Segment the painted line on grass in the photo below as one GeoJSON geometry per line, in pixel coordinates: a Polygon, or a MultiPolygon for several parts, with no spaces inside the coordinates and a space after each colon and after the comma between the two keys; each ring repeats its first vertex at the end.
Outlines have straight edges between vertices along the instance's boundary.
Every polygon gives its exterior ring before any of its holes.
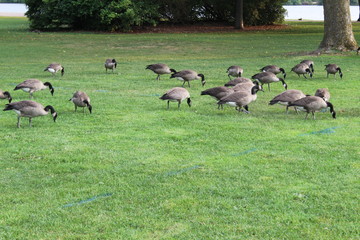
{"type": "Polygon", "coordinates": [[[190,167],[174,171],[168,172],[164,175],[168,176],[172,176],[184,173],[185,172],[186,172],[196,169],[201,168],[201,165],[196,165],[191,167],[190,167]]]}
{"type": "Polygon", "coordinates": [[[111,92],[108,90],[99,89],[97,90],[93,90],[96,92],[100,92],[104,93],[111,92]]]}
{"type": "Polygon", "coordinates": [[[157,97],[161,95],[159,94],[142,94],[139,96],[146,97],[155,97],[156,96],[157,97]]]}
{"type": "Polygon", "coordinates": [[[340,126],[334,126],[336,127],[332,127],[324,129],[319,131],[315,131],[308,133],[300,134],[299,136],[313,135],[322,134],[328,134],[335,133],[334,129],[340,128],[340,126]]]}
{"type": "Polygon", "coordinates": [[[252,152],[257,151],[257,148],[252,148],[250,149],[249,149],[245,151],[239,153],[231,154],[231,156],[239,156],[247,154],[252,152]]]}
{"type": "Polygon", "coordinates": [[[66,208],[67,207],[71,207],[77,205],[79,205],[94,201],[95,200],[101,198],[109,197],[113,195],[112,193],[106,193],[104,194],[98,195],[91,198],[90,198],[76,202],[67,204],[62,206],[62,207],[66,208]]]}

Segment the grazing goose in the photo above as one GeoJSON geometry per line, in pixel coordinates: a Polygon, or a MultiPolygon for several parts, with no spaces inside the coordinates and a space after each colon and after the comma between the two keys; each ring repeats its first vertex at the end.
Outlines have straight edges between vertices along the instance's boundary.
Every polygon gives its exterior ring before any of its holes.
{"type": "Polygon", "coordinates": [[[330,93],[328,89],[326,88],[320,88],[316,90],[315,95],[316,96],[323,98],[325,101],[329,101],[330,99],[330,93]]]}
{"type": "Polygon", "coordinates": [[[270,72],[262,72],[257,74],[256,74],[252,76],[252,79],[258,80],[261,84],[262,85],[266,83],[268,84],[268,89],[270,92],[270,83],[277,82],[282,82],[283,85],[285,89],[287,89],[287,85],[283,79],[282,78],[278,78],[274,73],[270,72]]]}
{"type": "Polygon", "coordinates": [[[90,114],[92,113],[92,106],[90,104],[90,99],[86,93],[81,91],[77,91],[72,95],[74,96],[70,99],[68,100],[73,102],[75,106],[75,112],[77,111],[77,107],[82,107],[84,112],[85,107],[88,107],[90,114]]]}
{"type": "Polygon", "coordinates": [[[227,104],[231,106],[235,107],[236,110],[241,111],[247,113],[249,113],[248,108],[248,104],[256,100],[257,96],[256,92],[257,93],[260,89],[259,86],[254,86],[251,90],[251,92],[245,91],[243,91],[235,92],[224,97],[217,103],[220,105],[227,104]]]}
{"type": "Polygon", "coordinates": [[[190,81],[195,80],[201,79],[202,86],[204,86],[206,82],[203,74],[199,74],[196,72],[192,70],[183,70],[179,72],[177,72],[172,74],[170,78],[176,78],[179,80],[183,81],[183,83],[182,87],[184,86],[185,82],[188,82],[188,86],[190,87],[190,81]]]}
{"type": "Polygon", "coordinates": [[[303,63],[309,66],[312,73],[314,73],[314,62],[311,60],[304,60],[299,63],[303,63]]]}
{"type": "Polygon", "coordinates": [[[160,80],[160,75],[167,74],[176,73],[176,70],[173,69],[168,67],[166,64],[158,63],[159,64],[155,64],[147,65],[145,69],[148,69],[152,71],[156,74],[157,74],[157,80],[160,80]]]}
{"type": "Polygon", "coordinates": [[[0,99],[8,99],[9,103],[11,103],[12,99],[12,98],[9,92],[8,91],[4,91],[0,90],[0,99]]]}
{"type": "Polygon", "coordinates": [[[21,89],[22,90],[30,93],[30,98],[34,97],[33,96],[33,93],[37,91],[46,89],[48,87],[51,93],[52,96],[54,92],[54,89],[51,84],[52,83],[46,82],[44,83],[39,80],[35,79],[29,79],[17,85],[14,89],[15,90],[21,89]]]}
{"type": "MultiPolygon", "coordinates": [[[[234,92],[234,89],[222,86],[218,87],[216,87],[207,89],[201,92],[201,95],[208,95],[213,97],[218,100],[219,100],[224,97],[234,92]]],[[[217,105],[219,110],[220,106],[222,107],[222,105],[217,105]]]]}
{"type": "Polygon", "coordinates": [[[252,80],[247,78],[242,77],[236,78],[232,80],[231,80],[225,84],[223,85],[229,87],[234,86],[240,83],[244,83],[247,82],[252,83],[252,80]]]}
{"type": "Polygon", "coordinates": [[[334,74],[334,78],[335,76],[335,75],[338,71],[341,79],[343,76],[341,69],[335,64],[327,64],[326,66],[325,64],[325,69],[327,72],[327,77],[329,77],[329,74],[334,74]]]}
{"type": "Polygon", "coordinates": [[[332,117],[336,119],[336,113],[333,106],[330,102],[326,101],[322,98],[317,96],[307,96],[303,98],[302,98],[291,103],[287,106],[293,106],[299,109],[303,110],[307,112],[305,119],[307,119],[309,113],[311,112],[313,116],[313,119],[315,119],[315,113],[316,111],[320,111],[329,107],[330,107],[330,112],[332,113],[332,117]]]}
{"type": "Polygon", "coordinates": [[[18,114],[18,118],[17,127],[20,128],[20,119],[21,117],[25,117],[29,118],[29,125],[31,128],[32,124],[32,118],[36,117],[41,116],[47,115],[50,110],[54,121],[55,123],[57,116],[57,114],[53,107],[49,105],[44,108],[41,104],[34,101],[18,101],[20,102],[15,102],[7,104],[3,111],[13,110],[18,114]]]}
{"type": "Polygon", "coordinates": [[[243,68],[242,68],[239,66],[230,66],[227,70],[228,76],[231,81],[231,77],[229,76],[237,77],[241,77],[243,73],[243,68]]]}
{"type": "MultiPolygon", "coordinates": [[[[259,82],[258,81],[254,81],[252,82],[248,82],[240,83],[236,85],[232,88],[234,92],[239,91],[247,91],[251,92],[252,87],[257,85],[258,86],[259,86],[259,82]]],[[[263,89],[260,85],[260,91],[263,91],[263,89]]]]}
{"type": "MultiPolygon", "coordinates": [[[[306,96],[302,91],[298,90],[287,90],[274,97],[269,103],[269,105],[279,104],[287,106],[286,107],[286,113],[288,113],[289,103],[291,103],[299,99],[306,97],[306,96]]],[[[297,110],[295,106],[295,110],[297,113],[297,110]]]]}
{"type": "Polygon", "coordinates": [[[173,88],[168,91],[162,96],[158,99],[165,100],[167,100],[167,109],[169,109],[169,102],[172,101],[177,101],[178,103],[178,108],[180,108],[180,105],[183,100],[187,99],[187,103],[190,108],[191,106],[191,101],[189,92],[184,88],[180,87],[176,87],[174,88],[173,88]]]}
{"type": "Polygon", "coordinates": [[[48,71],[49,72],[53,74],[51,75],[56,75],[54,74],[61,70],[61,76],[65,75],[64,74],[64,68],[61,64],[57,63],[52,63],[44,69],[44,71],[48,71]]]}
{"type": "Polygon", "coordinates": [[[281,68],[275,65],[268,65],[260,69],[260,71],[265,72],[271,72],[275,74],[277,74],[282,73],[285,80],[286,76],[286,74],[284,68],[281,68]]]}
{"type": "Polygon", "coordinates": [[[106,71],[106,73],[108,69],[111,69],[113,73],[114,70],[117,66],[117,61],[114,59],[106,59],[104,66],[105,66],[106,71]]]}
{"type": "Polygon", "coordinates": [[[304,75],[307,74],[309,74],[311,79],[313,75],[310,68],[307,64],[303,63],[301,63],[296,65],[290,70],[294,72],[298,75],[299,78],[301,73],[304,77],[304,78],[308,78],[304,75]]]}

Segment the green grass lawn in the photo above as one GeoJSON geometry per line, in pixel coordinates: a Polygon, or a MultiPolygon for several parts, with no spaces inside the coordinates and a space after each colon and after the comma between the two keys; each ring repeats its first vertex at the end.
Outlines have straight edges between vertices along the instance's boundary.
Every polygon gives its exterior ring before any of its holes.
{"type": "MultiPolygon", "coordinates": [[[[317,48],[322,38],[322,24],[317,22],[289,22],[288,28],[275,31],[253,31],[221,33],[125,34],[113,34],[82,32],[46,32],[39,34],[28,31],[26,18],[0,18],[0,89],[10,91],[15,101],[26,100],[30,97],[26,92],[12,90],[19,83],[31,77],[51,82],[55,89],[54,97],[46,90],[34,93],[34,100],[46,105],[53,105],[59,116],[55,124],[49,115],[33,119],[33,127],[29,128],[27,119],[22,119],[21,129],[16,128],[16,114],[10,111],[0,112],[1,135],[0,174],[0,239],[359,239],[359,186],[360,120],[359,70],[360,58],[355,52],[315,56],[305,54],[317,48]],[[230,106],[218,111],[216,102],[208,96],[199,96],[203,89],[222,85],[228,81],[226,70],[231,64],[244,67],[244,77],[250,77],[267,64],[277,64],[287,71],[286,81],[290,89],[299,89],[308,94],[314,94],[317,88],[328,87],[331,93],[331,100],[337,113],[337,119],[333,119],[329,112],[316,114],[316,120],[304,120],[305,114],[285,113],[285,107],[268,105],[269,100],[284,90],[281,84],[272,84],[271,91],[259,92],[257,101],[248,106],[251,114],[239,113],[230,106]],[[169,89],[183,84],[165,74],[160,81],[155,81],[156,75],[145,69],[146,65],[159,62],[166,63],[177,70],[192,69],[204,74],[208,84],[201,88],[200,81],[193,81],[189,89],[193,103],[190,109],[185,102],[178,111],[176,103],[171,103],[169,111],[159,97],[169,89]],[[94,114],[75,112],[72,103],[68,101],[76,90],[85,91],[90,96],[94,114]],[[289,70],[303,59],[312,59],[315,63],[314,79],[299,78],[289,70]],[[325,76],[324,64],[337,63],[345,73],[343,79],[325,76]],[[51,62],[60,62],[65,68],[65,76],[54,76],[42,70],[51,62]],[[115,58],[119,63],[115,73],[106,73],[103,65],[106,58],[115,58]]],[[[360,23],[354,23],[355,36],[360,43],[360,23]]],[[[8,102],[2,99],[2,107],[8,102]]]]}

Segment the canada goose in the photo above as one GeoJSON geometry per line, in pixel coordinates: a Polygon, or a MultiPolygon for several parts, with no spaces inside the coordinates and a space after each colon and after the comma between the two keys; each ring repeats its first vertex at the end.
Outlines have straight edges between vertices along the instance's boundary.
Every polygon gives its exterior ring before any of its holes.
{"type": "Polygon", "coordinates": [[[252,79],[258,80],[261,84],[262,85],[266,83],[268,84],[268,89],[270,92],[270,83],[277,82],[281,81],[285,89],[287,89],[287,85],[283,79],[282,78],[278,78],[274,73],[270,72],[262,72],[257,74],[256,74],[252,76],[252,79]]]}
{"type": "Polygon", "coordinates": [[[145,69],[148,69],[152,71],[156,74],[157,74],[157,80],[160,80],[160,75],[167,74],[176,73],[176,70],[173,69],[168,67],[166,64],[158,63],[159,64],[155,64],[147,65],[145,69]]]}
{"type": "Polygon", "coordinates": [[[32,124],[32,118],[40,116],[43,116],[48,114],[50,109],[54,122],[55,122],[57,117],[57,114],[53,107],[49,105],[44,108],[41,104],[34,101],[18,101],[20,102],[15,102],[7,104],[3,110],[4,111],[13,110],[18,114],[18,118],[17,127],[20,128],[20,118],[23,117],[28,117],[29,119],[29,125],[31,128],[32,124]]]}
{"type": "Polygon", "coordinates": [[[286,74],[284,69],[279,67],[275,65],[268,65],[260,69],[260,71],[265,72],[271,72],[275,74],[279,74],[281,72],[283,75],[284,79],[286,78],[286,74]]]}
{"type": "Polygon", "coordinates": [[[314,73],[314,62],[311,60],[304,60],[299,63],[304,63],[308,65],[309,66],[312,73],[314,73]]]}
{"type": "Polygon", "coordinates": [[[316,90],[315,95],[316,96],[323,98],[325,101],[329,101],[330,99],[330,93],[328,89],[326,88],[320,88],[316,90]]]}
{"type": "Polygon", "coordinates": [[[237,78],[236,78],[229,81],[225,84],[223,85],[229,87],[231,86],[234,86],[240,83],[243,83],[248,82],[252,83],[252,80],[247,78],[241,77],[237,78]]]}
{"type": "MultiPolygon", "coordinates": [[[[302,91],[298,90],[287,90],[274,97],[269,103],[269,105],[279,104],[287,106],[286,107],[286,113],[288,113],[289,103],[291,103],[299,99],[306,97],[306,96],[302,91]]],[[[295,106],[295,110],[297,113],[297,110],[295,106]]]]}
{"type": "Polygon", "coordinates": [[[249,113],[248,108],[248,104],[256,100],[257,96],[257,92],[259,91],[260,87],[261,86],[254,86],[251,90],[251,92],[245,91],[234,92],[234,93],[228,95],[220,99],[218,103],[219,105],[226,104],[235,107],[236,110],[241,111],[247,113],[249,113]],[[244,109],[241,108],[243,107],[244,109]]]}
{"type": "Polygon", "coordinates": [[[343,76],[341,69],[335,64],[327,64],[326,66],[325,64],[325,69],[327,72],[327,76],[328,78],[329,74],[334,74],[334,78],[335,76],[335,75],[338,71],[341,79],[343,76]]]}
{"type": "Polygon", "coordinates": [[[167,109],[169,109],[169,102],[172,101],[177,101],[178,103],[178,108],[180,108],[180,105],[183,100],[187,99],[187,103],[191,108],[191,101],[189,92],[184,88],[180,87],[177,87],[173,88],[168,91],[162,96],[159,99],[163,100],[167,100],[167,109]]]}
{"type": "Polygon", "coordinates": [[[9,103],[11,103],[12,99],[12,98],[9,92],[8,91],[4,91],[0,90],[0,99],[8,99],[9,103]]]}
{"type": "Polygon", "coordinates": [[[179,80],[183,81],[183,83],[182,87],[184,86],[185,82],[188,82],[188,86],[190,87],[190,81],[192,80],[196,80],[201,79],[202,86],[204,86],[206,82],[203,74],[199,74],[196,72],[192,70],[183,70],[179,72],[177,72],[172,74],[170,78],[176,78],[179,80]]]}
{"type": "Polygon", "coordinates": [[[299,78],[301,73],[304,77],[304,78],[308,78],[304,75],[307,74],[309,74],[311,79],[313,75],[310,68],[307,64],[303,63],[301,63],[296,65],[290,70],[294,72],[298,75],[299,78]]]}
{"type": "Polygon", "coordinates": [[[88,107],[90,113],[92,113],[92,106],[90,104],[90,99],[86,93],[81,91],[77,91],[72,95],[74,96],[70,99],[68,100],[73,102],[75,106],[75,112],[77,111],[77,107],[82,107],[84,112],[85,107],[88,107]]]}
{"type": "Polygon", "coordinates": [[[336,113],[333,106],[330,102],[326,101],[322,98],[317,96],[307,96],[303,98],[302,98],[291,103],[287,106],[294,106],[307,112],[305,119],[307,119],[309,113],[311,112],[313,116],[313,119],[315,119],[315,113],[316,111],[320,111],[329,107],[330,107],[330,112],[332,113],[332,117],[336,119],[336,113]]]}
{"type": "Polygon", "coordinates": [[[108,69],[111,69],[113,73],[114,70],[117,66],[117,61],[114,59],[106,59],[104,66],[105,66],[106,71],[106,73],[108,69]]]}
{"type": "Polygon", "coordinates": [[[239,66],[231,66],[227,69],[226,73],[228,73],[228,76],[231,81],[231,77],[229,76],[237,77],[241,77],[243,73],[243,68],[242,68],[239,66]]]}
{"type": "MultiPolygon", "coordinates": [[[[259,85],[259,82],[258,81],[254,81],[252,82],[248,82],[240,83],[236,85],[232,88],[234,92],[239,91],[247,91],[251,92],[252,87],[256,85],[259,85]]],[[[263,89],[261,86],[259,87],[260,89],[258,90],[263,91],[263,89]]]]}
{"type": "Polygon", "coordinates": [[[357,55],[359,55],[360,50],[360,46],[357,50],[357,55]]]}
{"type": "Polygon", "coordinates": [[[39,80],[35,79],[28,79],[17,85],[14,89],[15,90],[21,89],[22,90],[30,93],[30,98],[32,98],[34,92],[45,89],[48,87],[51,93],[52,96],[54,92],[54,89],[51,84],[52,83],[46,82],[44,83],[39,80]]]}
{"type": "MultiPolygon", "coordinates": [[[[218,100],[219,100],[224,97],[234,92],[234,89],[222,86],[218,87],[216,87],[207,89],[201,92],[201,95],[208,95],[213,97],[218,100]]],[[[217,105],[219,110],[220,106],[222,107],[222,105],[217,105]]]]}
{"type": "Polygon", "coordinates": [[[61,70],[61,76],[65,75],[64,74],[64,68],[61,64],[57,63],[51,63],[51,64],[47,66],[44,70],[44,71],[48,71],[49,72],[53,74],[51,75],[56,75],[54,74],[61,70]]]}

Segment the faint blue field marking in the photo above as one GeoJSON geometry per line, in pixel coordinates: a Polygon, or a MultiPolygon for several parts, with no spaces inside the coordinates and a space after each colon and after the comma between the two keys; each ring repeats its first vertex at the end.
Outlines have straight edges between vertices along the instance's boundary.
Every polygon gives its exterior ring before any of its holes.
{"type": "Polygon", "coordinates": [[[201,165],[196,165],[191,167],[190,167],[174,171],[168,172],[164,175],[168,176],[172,176],[180,174],[196,169],[201,168],[201,165]]]}
{"type": "Polygon", "coordinates": [[[250,149],[249,149],[245,151],[239,153],[231,154],[231,156],[236,156],[234,157],[244,155],[252,152],[257,151],[257,148],[252,148],[250,149]]]}
{"type": "Polygon", "coordinates": [[[86,203],[91,202],[100,198],[102,198],[109,197],[113,195],[112,193],[104,193],[106,194],[102,194],[95,196],[91,198],[86,199],[76,202],[67,204],[62,206],[62,207],[66,208],[67,207],[71,207],[77,205],[85,204],[86,203]]]}
{"type": "Polygon", "coordinates": [[[299,136],[313,135],[313,134],[317,135],[315,134],[328,134],[335,133],[334,129],[340,128],[340,126],[334,126],[336,127],[332,127],[317,131],[313,131],[313,132],[301,134],[299,136]]]}

